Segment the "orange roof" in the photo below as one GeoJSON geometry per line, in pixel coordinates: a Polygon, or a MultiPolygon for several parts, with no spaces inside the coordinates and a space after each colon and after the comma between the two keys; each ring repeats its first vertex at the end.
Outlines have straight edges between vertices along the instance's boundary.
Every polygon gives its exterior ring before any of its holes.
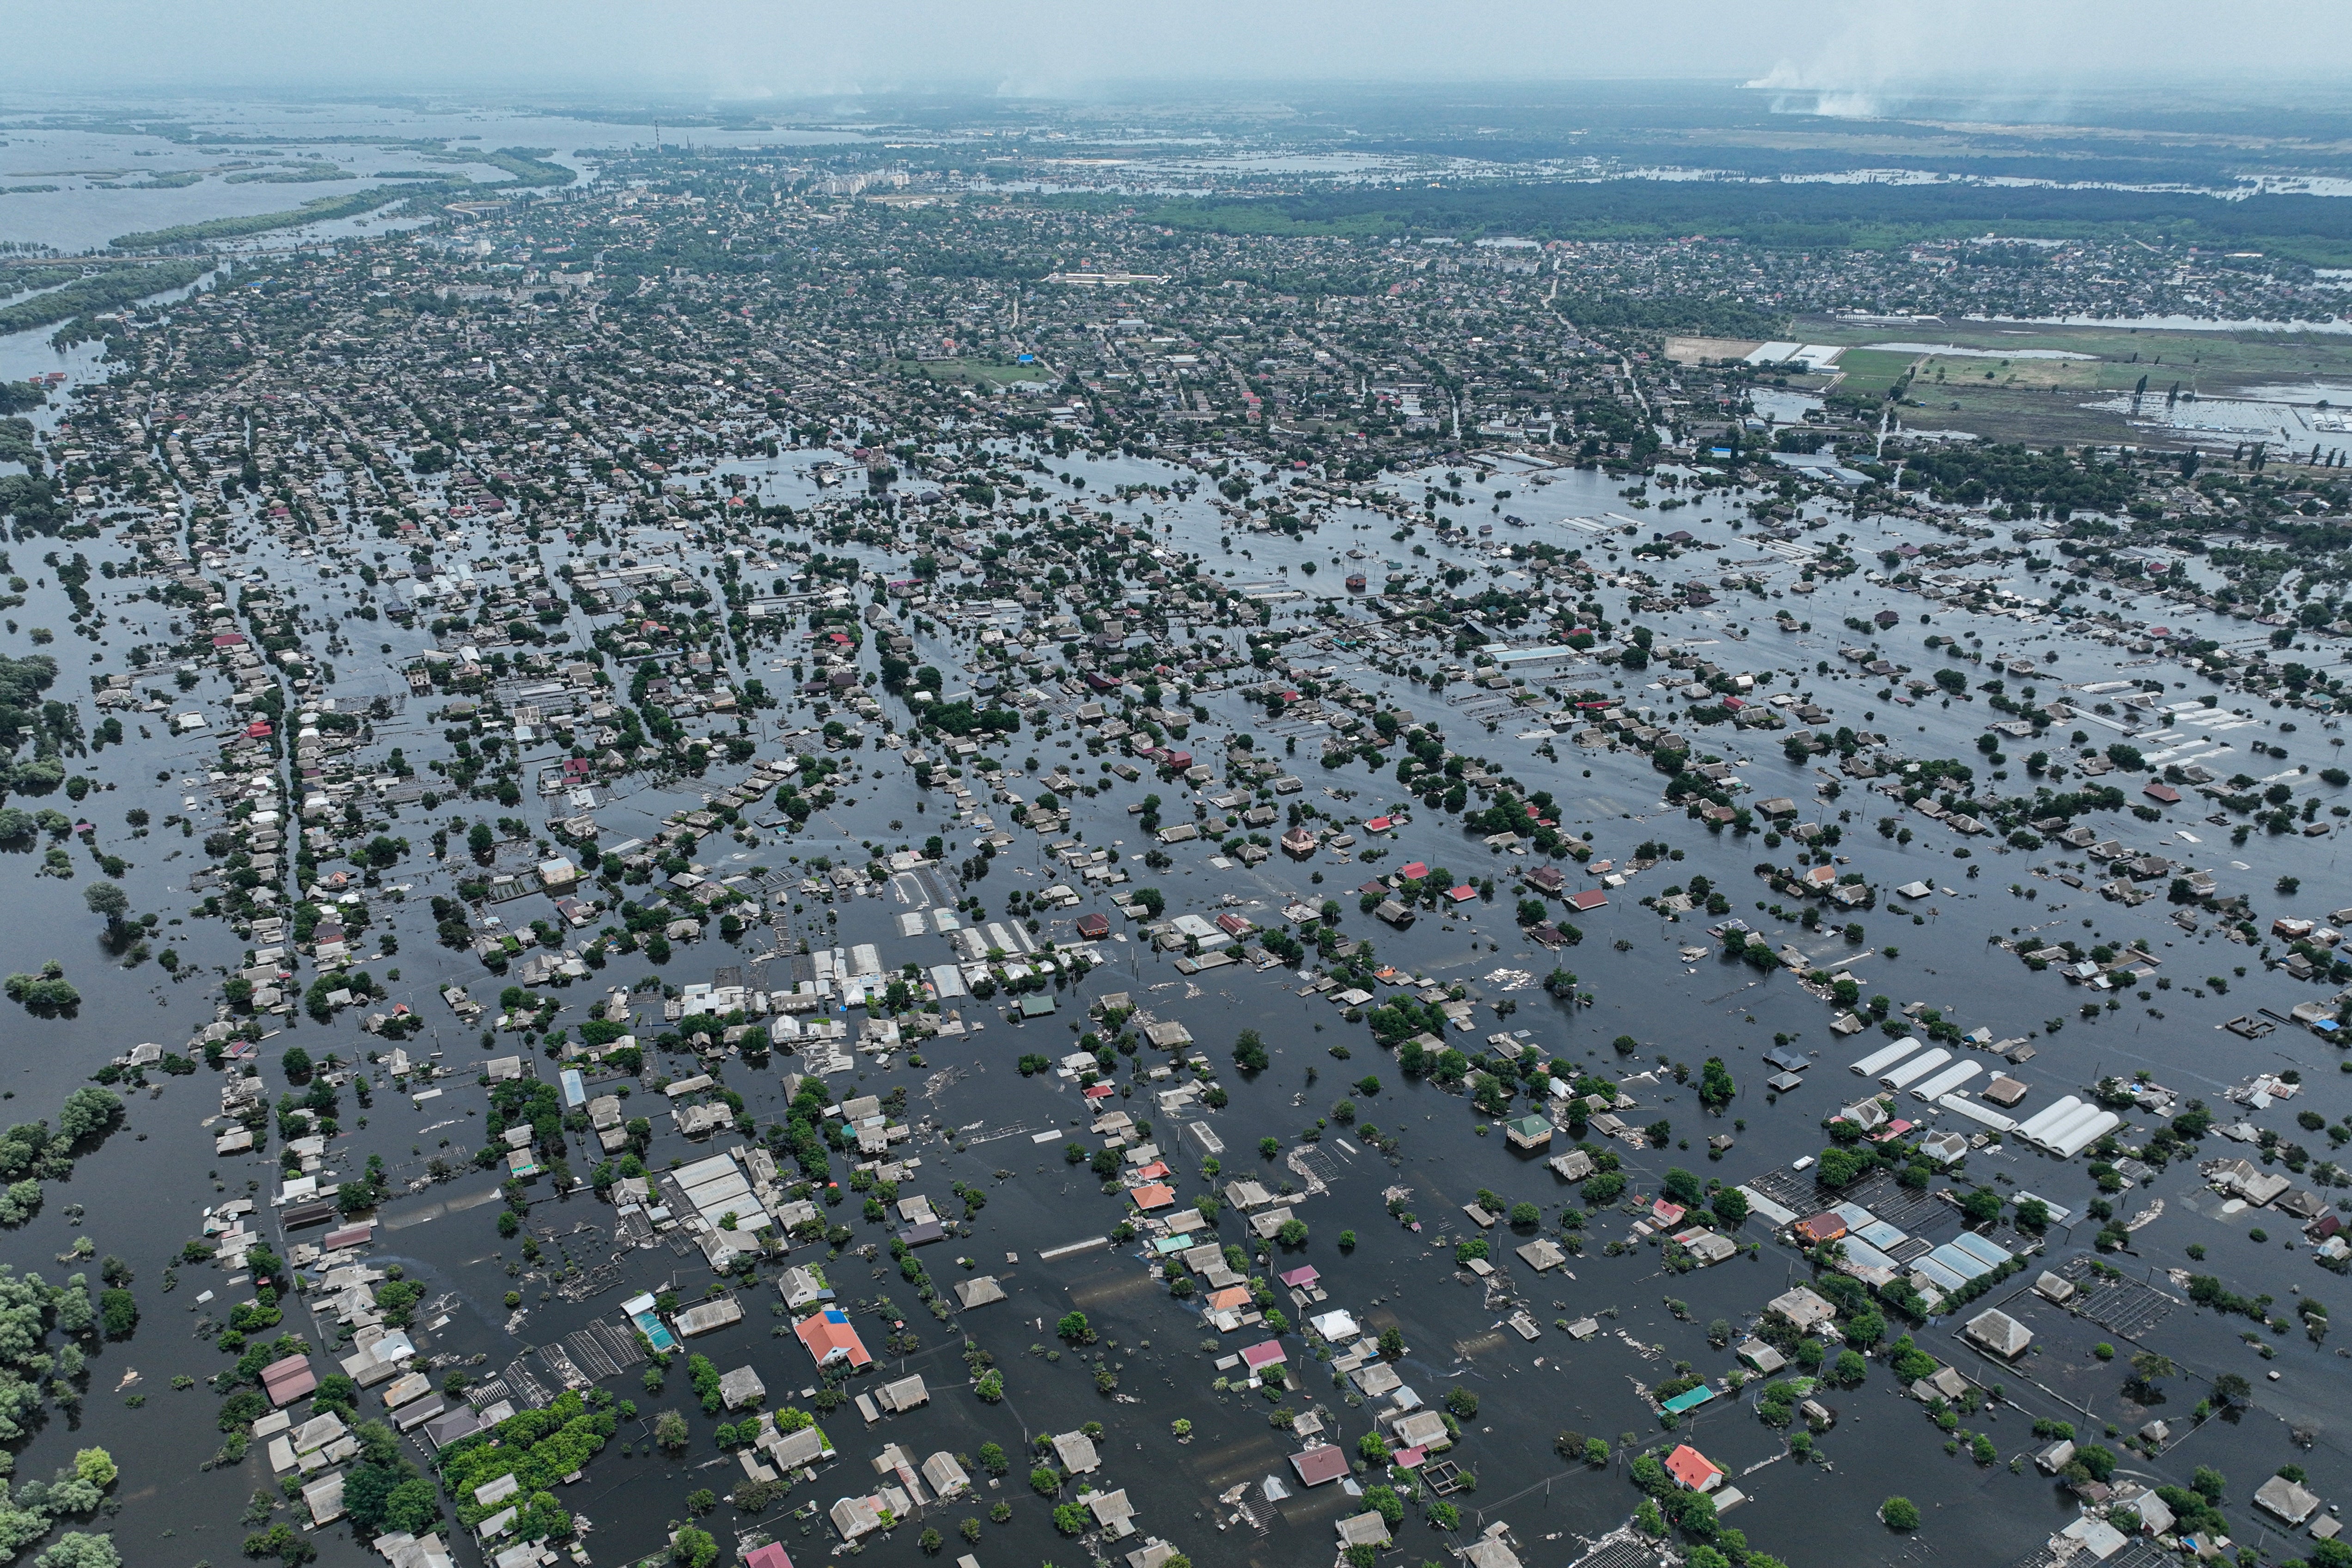
{"type": "Polygon", "coordinates": [[[1688,1490],[1705,1491],[1721,1480],[1722,1469],[1688,1445],[1677,1445],[1665,1461],[1665,1469],[1688,1490]]]}
{"type": "Polygon", "coordinates": [[[1153,1183],[1132,1188],[1132,1196],[1139,1207],[1147,1211],[1171,1206],[1175,1200],[1172,1189],[1166,1185],[1153,1183]]]}
{"type": "Polygon", "coordinates": [[[1248,1306],[1253,1299],[1248,1288],[1242,1286],[1234,1286],[1214,1291],[1205,1298],[1207,1307],[1212,1311],[1238,1310],[1248,1306]]]}
{"type": "Polygon", "coordinates": [[[820,1366],[837,1357],[845,1356],[852,1367],[869,1365],[872,1360],[843,1310],[828,1307],[801,1321],[794,1332],[820,1366]]]}

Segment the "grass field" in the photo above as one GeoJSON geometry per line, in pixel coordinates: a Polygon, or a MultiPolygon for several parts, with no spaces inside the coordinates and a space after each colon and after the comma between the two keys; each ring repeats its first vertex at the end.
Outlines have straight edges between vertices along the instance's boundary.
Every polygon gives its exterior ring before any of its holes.
{"type": "Polygon", "coordinates": [[[903,359],[897,363],[899,373],[921,375],[937,382],[953,382],[977,385],[1004,385],[1025,381],[1049,382],[1056,379],[1051,371],[1040,364],[1021,365],[965,359],[922,361],[903,359]]]}
{"type": "Polygon", "coordinates": [[[2031,327],[1977,321],[1890,329],[1812,319],[1797,322],[1796,334],[1808,342],[1853,344],[1840,361],[1846,389],[1881,392],[1911,368],[1910,395],[1923,406],[1903,410],[1904,423],[1916,427],[1970,430],[1996,439],[2046,444],[2150,444],[2163,438],[2128,424],[2122,412],[2082,405],[2134,391],[2145,375],[2148,395],[2158,405],[2174,387],[2207,397],[2231,397],[2267,384],[2322,379],[2352,381],[2352,335],[2158,330],[2098,327],[2031,327]],[[1980,350],[1979,354],[1920,352],[1865,347],[1893,341],[1980,350]],[[2011,358],[2018,351],[2038,349],[2091,357],[2063,360],[2011,358]]]}

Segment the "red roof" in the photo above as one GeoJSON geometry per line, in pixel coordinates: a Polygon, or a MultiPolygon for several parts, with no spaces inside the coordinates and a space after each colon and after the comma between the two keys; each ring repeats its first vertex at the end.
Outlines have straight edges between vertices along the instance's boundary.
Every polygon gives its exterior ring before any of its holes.
{"type": "Polygon", "coordinates": [[[1272,1364],[1286,1363],[1286,1354],[1277,1341],[1269,1340],[1243,1349],[1240,1353],[1243,1363],[1254,1371],[1272,1364]]]}
{"type": "Polygon", "coordinates": [[[1687,1212],[1685,1208],[1661,1197],[1653,1203],[1651,1213],[1653,1218],[1664,1225],[1670,1226],[1679,1222],[1687,1212]]]}
{"type": "Polygon", "coordinates": [[[1600,890],[1591,889],[1567,894],[1566,902],[1572,907],[1580,911],[1590,911],[1605,905],[1608,901],[1605,894],[1600,890]]]}
{"type": "Polygon", "coordinates": [[[1283,1273],[1277,1276],[1279,1281],[1287,1288],[1301,1289],[1311,1287],[1319,1281],[1319,1272],[1313,1265],[1304,1265],[1298,1268],[1283,1273]]]}
{"type": "Polygon", "coordinates": [[[781,1545],[771,1543],[755,1548],[743,1557],[743,1568],[793,1568],[791,1560],[781,1545]]]}
{"type": "Polygon", "coordinates": [[[1462,883],[1449,890],[1447,895],[1450,900],[1457,904],[1471,900],[1476,896],[1476,889],[1473,884],[1462,883]]]}
{"type": "Polygon", "coordinates": [[[1326,1445],[1292,1455],[1291,1462],[1302,1484],[1310,1488],[1337,1479],[1348,1474],[1350,1467],[1346,1449],[1337,1445],[1326,1445]]]}
{"type": "Polygon", "coordinates": [[[1365,821],[1363,825],[1368,831],[1387,831],[1392,825],[1392,820],[1385,815],[1365,821]]]}
{"type": "Polygon", "coordinates": [[[813,1314],[797,1324],[795,1333],[820,1366],[837,1357],[845,1356],[852,1367],[866,1366],[872,1360],[845,1312],[833,1307],[813,1314]]]}
{"type": "Polygon", "coordinates": [[[1417,861],[1407,863],[1399,869],[1398,875],[1406,880],[1416,880],[1427,876],[1429,868],[1425,862],[1417,861]]]}
{"type": "Polygon", "coordinates": [[[1665,1461],[1665,1469],[1686,1489],[1705,1491],[1722,1479],[1723,1471],[1698,1451],[1686,1445],[1677,1445],[1665,1461]]]}
{"type": "Polygon", "coordinates": [[[1076,925],[1079,935],[1089,939],[1099,939],[1108,934],[1110,928],[1108,917],[1098,913],[1093,913],[1079,918],[1076,925]]]}
{"type": "Polygon", "coordinates": [[[317,1377],[307,1354],[296,1354],[278,1361],[262,1369],[260,1378],[274,1405],[283,1406],[313,1392],[318,1385],[317,1377]]]}
{"type": "Polygon", "coordinates": [[[1131,1195],[1139,1207],[1147,1211],[1171,1206],[1175,1200],[1172,1189],[1162,1184],[1153,1183],[1132,1188],[1131,1195]]]}
{"type": "Polygon", "coordinates": [[[223,649],[245,646],[247,641],[243,634],[232,632],[215,635],[212,640],[212,646],[223,649]]]}
{"type": "Polygon", "coordinates": [[[2151,782],[2144,788],[2143,793],[2151,799],[2165,804],[2177,804],[2182,800],[2179,792],[2168,785],[2161,782],[2151,782]]]}
{"type": "Polygon", "coordinates": [[[1398,1469],[1416,1469],[1427,1459],[1427,1448],[1423,1446],[1414,1446],[1391,1452],[1391,1463],[1398,1469]]]}

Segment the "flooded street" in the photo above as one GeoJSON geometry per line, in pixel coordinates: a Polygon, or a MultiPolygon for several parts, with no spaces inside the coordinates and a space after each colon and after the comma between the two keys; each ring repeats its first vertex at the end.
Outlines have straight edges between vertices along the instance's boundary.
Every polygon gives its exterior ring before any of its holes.
{"type": "MultiPolygon", "coordinates": [[[[106,1529],[130,1563],[1035,1563],[1771,1568],[1826,1562],[2150,1564],[2168,1549],[2104,1522],[2163,1506],[2273,1561],[2311,1554],[2352,1485],[2336,1340],[2352,1088],[2342,1051],[2344,601],[2219,507],[2126,538],[2187,493],[2198,459],[1983,448],[2105,489],[2112,509],[1905,480],[1954,458],[1824,383],[1583,337],[1555,304],[1569,250],[1298,241],[1356,281],[1327,299],[1225,277],[1213,319],[1066,241],[924,299],[932,252],[991,225],[896,164],[838,174],[772,164],[868,131],[764,128],[697,172],[566,152],[582,188],[261,256],[114,310],[0,339],[5,426],[5,1262],[113,1298],[103,1327],[57,1303],[0,1365],[25,1534],[106,1529]],[[1527,317],[1517,364],[1571,365],[1581,400],[1488,406],[1444,378],[1336,354],[1326,317],[1396,322],[1475,283],[1527,317]],[[906,266],[841,270],[856,225],[887,225],[906,266]],[[47,1143],[94,1083],[121,1097],[121,1124],[47,1143]],[[47,1480],[95,1447],[120,1470],[100,1501],[47,1480]]],[[[401,128],[437,145],[589,134],[588,119],[346,110],[312,128],[349,162],[401,128]]],[[[2331,538],[2318,454],[2284,527],[2331,538]]],[[[2202,459],[2252,483],[2263,453],[2202,459]]]]}

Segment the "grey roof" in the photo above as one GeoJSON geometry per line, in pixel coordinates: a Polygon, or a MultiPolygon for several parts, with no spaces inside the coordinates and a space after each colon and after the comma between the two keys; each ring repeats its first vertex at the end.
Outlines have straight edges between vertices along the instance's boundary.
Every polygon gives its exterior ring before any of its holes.
{"type": "Polygon", "coordinates": [[[955,1281],[954,1290],[961,1307],[968,1309],[1005,1300],[1007,1295],[993,1275],[955,1281]]]}
{"type": "Polygon", "coordinates": [[[2264,1482],[2254,1493],[2254,1503],[2291,1525],[2300,1525],[2321,1507],[2322,1500],[2297,1483],[2274,1475],[2264,1482]]]}

